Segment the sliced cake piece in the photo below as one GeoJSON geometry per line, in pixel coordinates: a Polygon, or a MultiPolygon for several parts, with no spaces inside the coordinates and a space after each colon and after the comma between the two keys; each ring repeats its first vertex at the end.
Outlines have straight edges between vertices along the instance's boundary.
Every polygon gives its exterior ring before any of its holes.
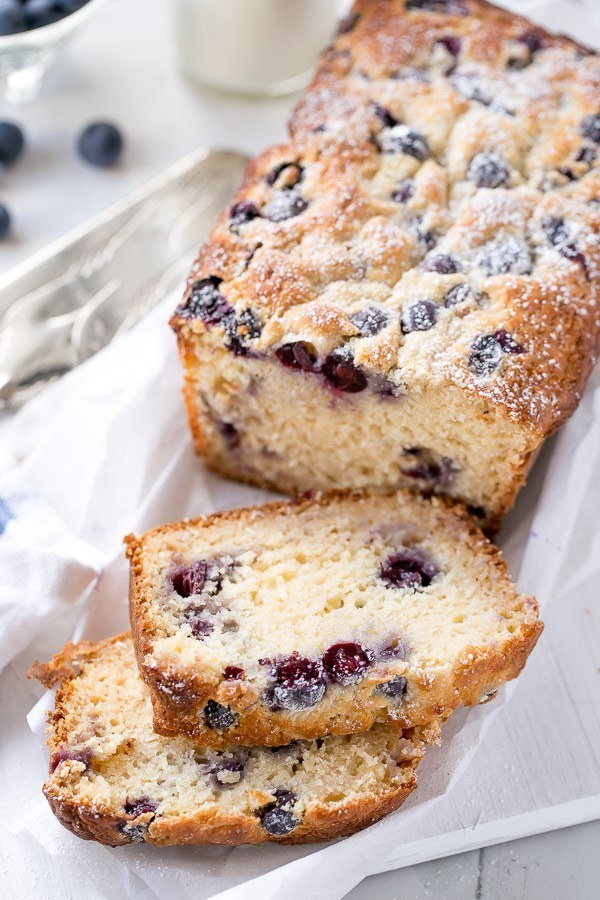
{"type": "Polygon", "coordinates": [[[131,565],[130,603],[133,634],[141,673],[152,691],[156,729],[163,734],[186,733],[202,745],[221,747],[233,744],[280,745],[295,739],[365,731],[376,722],[393,722],[406,729],[430,720],[433,715],[447,716],[459,704],[474,704],[519,673],[541,630],[534,599],[517,595],[499,554],[462,509],[441,498],[424,499],[406,491],[387,496],[363,492],[333,493],[235,511],[157,528],[143,536],[126,538],[131,565]]]}
{"type": "Polygon", "coordinates": [[[287,843],[319,841],[345,835],[372,823],[398,807],[416,785],[415,770],[424,752],[424,741],[437,740],[439,724],[403,735],[396,727],[380,726],[365,734],[294,743],[278,748],[236,748],[222,752],[199,749],[188,739],[159,737],[152,729],[152,710],[148,690],[139,677],[130,636],[125,634],[100,643],[69,645],[47,665],[35,664],[30,674],[49,686],[59,683],[54,712],[49,715],[50,776],[43,790],[59,821],[80,837],[115,846],[132,842],[163,844],[239,844],[272,841],[287,843]]]}

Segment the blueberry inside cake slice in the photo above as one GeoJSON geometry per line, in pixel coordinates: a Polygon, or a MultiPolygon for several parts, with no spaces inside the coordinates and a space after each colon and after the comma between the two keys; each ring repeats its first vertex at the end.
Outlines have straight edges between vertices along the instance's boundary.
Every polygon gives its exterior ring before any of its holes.
{"type": "Polygon", "coordinates": [[[300,741],[274,748],[233,748],[222,752],[199,748],[185,737],[170,738],[158,736],[152,729],[152,710],[148,690],[139,677],[130,635],[125,634],[97,644],[69,645],[47,665],[35,664],[30,673],[49,686],[59,683],[54,712],[49,715],[50,776],[43,790],[58,820],[78,836],[114,846],[134,842],[161,844],[239,844],[269,841],[295,843],[324,840],[348,834],[375,821],[398,807],[416,785],[415,772],[427,742],[437,741],[438,725],[404,734],[391,726],[379,726],[368,733],[350,737],[336,736],[313,742],[300,741]]]}
{"type": "Polygon", "coordinates": [[[131,621],[141,674],[152,692],[156,729],[163,734],[186,733],[203,746],[280,745],[295,739],[364,731],[381,721],[408,728],[448,714],[459,705],[476,703],[520,672],[542,629],[534,599],[516,594],[499,554],[462,509],[441,498],[424,499],[407,491],[387,496],[362,492],[336,493],[230,512],[158,528],[141,537],[126,538],[131,565],[131,621]]]}

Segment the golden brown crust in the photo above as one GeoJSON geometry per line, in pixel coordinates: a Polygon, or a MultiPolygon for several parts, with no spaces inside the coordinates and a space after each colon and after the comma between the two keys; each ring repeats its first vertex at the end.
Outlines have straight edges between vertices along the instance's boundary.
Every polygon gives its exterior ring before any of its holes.
{"type": "MultiPolygon", "coordinates": [[[[67,683],[70,679],[77,677],[80,671],[80,663],[96,652],[97,644],[91,641],[81,641],[76,643],[68,642],[62,650],[49,661],[44,663],[37,660],[32,663],[26,675],[27,678],[34,679],[40,682],[48,689],[67,683]]],[[[119,635],[110,640],[117,641],[122,639],[124,635],[119,635]]]]}
{"type": "MultiPolygon", "coordinates": [[[[418,784],[414,775],[402,789],[365,800],[359,803],[347,803],[333,816],[323,807],[316,806],[305,815],[301,824],[290,835],[281,837],[267,836],[254,817],[223,814],[207,817],[203,815],[173,818],[150,823],[144,843],[167,846],[212,844],[233,846],[261,844],[267,841],[282,844],[316,843],[346,837],[373,824],[399,808],[418,784]]],[[[54,814],[62,825],[77,836],[85,840],[93,840],[109,846],[121,846],[132,842],[120,829],[123,820],[105,810],[100,811],[64,795],[50,783],[45,783],[44,793],[54,814]]]]}
{"type": "MultiPolygon", "coordinates": [[[[350,693],[298,715],[284,711],[274,712],[241,682],[229,682],[211,671],[170,668],[165,670],[154,660],[153,651],[158,636],[156,621],[150,610],[154,597],[153,586],[148,580],[144,563],[146,548],[155,538],[165,538],[184,527],[182,522],[157,527],[140,538],[130,534],[125,540],[131,565],[130,608],[136,654],[141,675],[150,688],[154,712],[154,726],[157,732],[169,736],[185,734],[201,745],[221,749],[235,744],[277,746],[286,744],[295,739],[312,739],[329,734],[349,734],[368,730],[377,722],[394,723],[403,728],[424,724],[436,716],[446,718],[460,705],[475,705],[485,695],[518,675],[543,630],[535,598],[520,596],[523,619],[508,637],[492,647],[471,647],[456,661],[449,677],[437,675],[432,683],[426,678],[399,710],[374,689],[383,678],[365,676],[350,693]],[[206,727],[203,711],[209,700],[229,706],[238,714],[237,724],[223,732],[206,727]]],[[[260,506],[236,509],[191,520],[185,523],[186,528],[209,527],[230,521],[241,522],[273,517],[279,514],[294,515],[317,505],[323,509],[352,498],[358,501],[369,498],[369,491],[338,490],[326,493],[316,492],[292,501],[278,501],[260,506]]],[[[462,546],[470,545],[502,579],[507,578],[507,567],[498,549],[484,538],[463,506],[450,498],[441,496],[428,499],[415,498],[415,502],[451,514],[442,520],[446,534],[453,534],[462,546]]]]}
{"type": "MultiPolygon", "coordinates": [[[[151,813],[144,815],[143,842],[160,845],[217,844],[233,845],[262,843],[268,840],[279,843],[304,843],[328,840],[348,835],[375,822],[399,807],[416,785],[415,772],[423,750],[415,743],[412,758],[399,764],[405,777],[402,784],[372,795],[366,794],[360,802],[348,800],[336,807],[334,815],[326,803],[314,802],[308,807],[299,825],[288,835],[280,837],[268,834],[261,826],[256,816],[230,810],[214,802],[206,805],[195,814],[172,814],[153,817],[151,813]]],[[[27,677],[38,678],[47,686],[58,686],[54,712],[49,715],[50,727],[48,742],[52,759],[57,752],[69,746],[71,724],[67,724],[70,710],[77,706],[76,681],[88,662],[99,660],[115,646],[130,640],[130,636],[125,633],[95,644],[85,641],[78,644],[68,644],[47,664],[35,662],[27,677]]],[[[101,803],[94,803],[79,796],[69,783],[53,775],[52,761],[50,777],[44,786],[44,793],[53,812],[62,825],[82,839],[93,840],[112,846],[124,845],[136,839],[123,826],[128,822],[121,811],[101,803]]],[[[436,741],[439,727],[431,722],[431,739],[436,741]]]]}
{"type": "Polygon", "coordinates": [[[48,782],[44,785],[43,790],[52,811],[62,826],[83,840],[93,840],[109,846],[118,846],[130,843],[126,836],[119,830],[118,823],[115,817],[106,812],[100,813],[84,804],[79,803],[69,796],[65,796],[64,792],[48,782]]]}

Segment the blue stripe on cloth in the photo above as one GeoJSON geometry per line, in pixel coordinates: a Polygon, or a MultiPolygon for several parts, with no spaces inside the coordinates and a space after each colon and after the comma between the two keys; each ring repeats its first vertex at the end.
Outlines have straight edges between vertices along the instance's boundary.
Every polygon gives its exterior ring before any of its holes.
{"type": "Polygon", "coordinates": [[[3,533],[9,521],[15,517],[14,513],[8,505],[0,497],[0,535],[3,533]]]}

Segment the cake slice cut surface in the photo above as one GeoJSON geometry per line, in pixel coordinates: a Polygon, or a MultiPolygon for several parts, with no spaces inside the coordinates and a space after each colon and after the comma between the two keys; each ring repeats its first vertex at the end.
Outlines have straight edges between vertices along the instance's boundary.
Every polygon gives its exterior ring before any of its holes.
{"type": "Polygon", "coordinates": [[[348,834],[371,823],[397,808],[416,785],[415,770],[427,743],[438,739],[439,722],[406,735],[391,726],[380,726],[367,733],[350,737],[334,737],[275,748],[236,748],[221,752],[197,748],[189,739],[160,737],[153,730],[149,692],[139,677],[130,636],[126,634],[97,644],[69,645],[47,665],[35,664],[30,673],[49,686],[59,684],[53,713],[49,717],[50,776],[43,790],[58,820],[78,836],[114,846],[134,842],[161,844],[241,844],[268,841],[295,843],[326,840],[348,834]]]}
{"type": "Polygon", "coordinates": [[[520,671],[541,630],[534,599],[516,594],[500,555],[462,509],[441,498],[424,499],[406,491],[387,496],[360,492],[341,492],[224,513],[155,529],[143,536],[126,538],[131,565],[130,603],[132,627],[141,674],[151,688],[157,730],[166,734],[186,733],[202,745],[221,747],[233,744],[280,745],[295,739],[365,731],[377,722],[393,722],[405,729],[448,714],[460,704],[474,704],[520,671]]]}

